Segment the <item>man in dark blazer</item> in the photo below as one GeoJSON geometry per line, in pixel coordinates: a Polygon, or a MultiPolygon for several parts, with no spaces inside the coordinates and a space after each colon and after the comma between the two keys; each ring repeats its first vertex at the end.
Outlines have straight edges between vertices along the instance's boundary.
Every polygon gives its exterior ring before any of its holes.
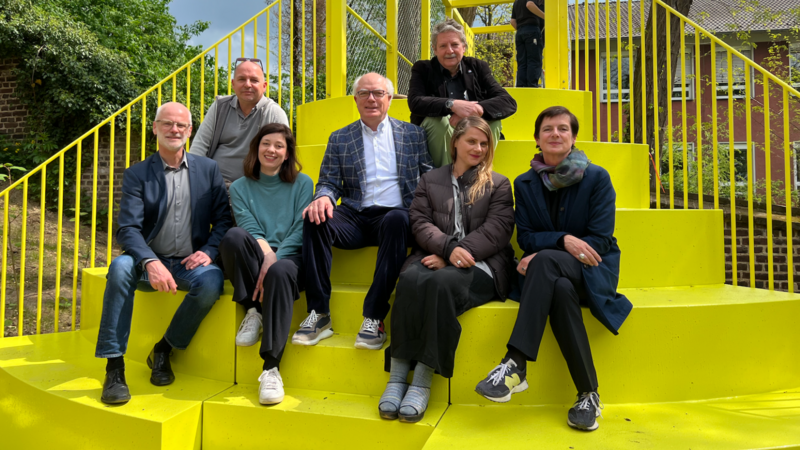
{"type": "Polygon", "coordinates": [[[500,121],[514,114],[517,108],[516,102],[494,78],[487,63],[476,58],[463,56],[468,46],[462,25],[450,18],[434,26],[432,33],[432,42],[435,56],[430,60],[419,60],[413,66],[408,92],[408,103],[411,114],[411,122],[424,128],[427,134],[428,148],[436,168],[451,163],[448,151],[454,127],[463,118],[469,116],[480,116],[490,124],[495,144],[499,142],[502,126],[500,121]]]}
{"type": "Polygon", "coordinates": [[[417,126],[387,117],[393,91],[391,81],[376,73],[369,73],[355,80],[353,92],[361,120],[332,133],[322,162],[314,200],[304,211],[303,257],[306,268],[306,295],[309,315],[292,338],[294,344],[313,345],[333,334],[329,307],[331,292],[330,273],[332,256],[331,247],[353,249],[378,245],[378,255],[373,281],[364,301],[362,326],[355,343],[356,348],[380,350],[386,339],[383,321],[388,313],[390,296],[394,289],[411,241],[408,212],[420,176],[431,169],[431,161],[427,150],[424,130],[417,126]],[[335,206],[340,197],[341,205],[335,206]]]}
{"type": "Polygon", "coordinates": [[[183,148],[192,131],[190,111],[181,103],[168,103],[158,108],[152,131],[157,137],[159,150],[144,161],[129,168],[124,175],[116,238],[123,251],[109,266],[96,353],[96,357],[108,359],[101,402],[112,404],[124,403],[131,399],[124,373],[124,356],[130,332],[135,289],[164,292],[188,291],[161,340],[156,345],[146,361],[152,372],[150,382],[157,386],[170,385],[174,380],[169,358],[173,348],[185,349],[223,290],[223,273],[213,262],[218,254],[218,244],[232,223],[224,183],[216,161],[188,154],[183,148]]]}

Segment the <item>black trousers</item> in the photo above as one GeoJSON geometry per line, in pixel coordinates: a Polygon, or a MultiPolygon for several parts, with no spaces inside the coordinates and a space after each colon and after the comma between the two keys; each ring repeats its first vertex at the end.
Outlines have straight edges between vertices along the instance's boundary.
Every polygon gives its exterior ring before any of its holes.
{"type": "Polygon", "coordinates": [[[233,300],[247,308],[256,307],[262,314],[263,331],[260,352],[263,359],[279,362],[281,358],[289,336],[294,302],[298,299],[303,288],[304,273],[301,254],[295,255],[279,260],[270,267],[263,281],[264,292],[263,301],[260,305],[252,300],[261,266],[263,262],[263,252],[256,239],[242,228],[234,227],[227,232],[219,246],[223,269],[229,277],[234,289],[233,300]]]}
{"type": "Polygon", "coordinates": [[[532,259],[528,267],[521,295],[519,313],[508,346],[516,348],[532,361],[536,360],[548,317],[555,337],[567,364],[574,383],[579,392],[597,391],[598,386],[597,377],[582,316],[581,306],[586,304],[586,296],[582,274],[582,264],[568,252],[557,250],[543,250],[532,259]]]}
{"type": "Polygon", "coordinates": [[[457,317],[470,309],[484,304],[496,297],[494,280],[484,271],[476,267],[465,269],[449,266],[435,271],[427,268],[419,261],[409,266],[400,276],[391,320],[392,330],[391,357],[421,362],[433,368],[444,377],[449,378],[453,375],[455,354],[462,329],[457,317]]]}
{"type": "Polygon", "coordinates": [[[332,247],[351,250],[371,246],[378,246],[377,260],[372,283],[365,298],[363,309],[363,316],[372,319],[383,320],[389,312],[389,299],[396,285],[400,270],[406,258],[408,245],[411,241],[408,210],[404,208],[370,207],[359,212],[343,204],[334,209],[333,217],[318,225],[308,220],[304,221],[303,240],[303,261],[305,262],[308,311],[314,310],[319,313],[330,313],[332,247]]]}

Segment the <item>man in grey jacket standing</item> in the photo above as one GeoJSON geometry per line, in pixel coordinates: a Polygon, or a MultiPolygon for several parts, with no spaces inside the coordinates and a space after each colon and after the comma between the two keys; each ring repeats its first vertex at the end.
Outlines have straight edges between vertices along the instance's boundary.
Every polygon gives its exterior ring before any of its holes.
{"type": "Polygon", "coordinates": [[[262,126],[271,123],[280,123],[290,126],[286,114],[278,104],[264,95],[267,85],[260,59],[238,58],[232,85],[235,95],[219,97],[210,107],[190,147],[190,154],[209,157],[217,162],[226,185],[243,176],[243,161],[249,150],[250,142],[262,126]]]}

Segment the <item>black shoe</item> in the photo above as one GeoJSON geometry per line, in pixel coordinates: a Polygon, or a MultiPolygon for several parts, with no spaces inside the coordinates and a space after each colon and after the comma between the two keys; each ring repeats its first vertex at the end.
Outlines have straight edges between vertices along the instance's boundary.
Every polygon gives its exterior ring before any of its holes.
{"type": "Polygon", "coordinates": [[[494,402],[504,403],[510,401],[512,394],[524,391],[528,389],[528,385],[526,377],[526,371],[522,371],[512,359],[507,359],[493,369],[484,380],[480,381],[476,387],[477,393],[494,402]]]}
{"type": "Polygon", "coordinates": [[[600,411],[603,407],[599,399],[599,395],[595,392],[585,392],[577,396],[577,400],[568,412],[568,425],[573,428],[585,431],[595,431],[599,426],[595,418],[601,415],[600,411]]]}
{"type": "Polygon", "coordinates": [[[131,398],[128,386],[125,379],[124,368],[114,369],[106,373],[101,399],[102,402],[108,404],[123,404],[128,402],[131,398]]]}
{"type": "Polygon", "coordinates": [[[150,381],[154,386],[165,386],[173,383],[175,378],[174,374],[171,368],[169,356],[171,352],[167,353],[156,352],[153,349],[147,359],[147,365],[152,371],[150,381]]]}

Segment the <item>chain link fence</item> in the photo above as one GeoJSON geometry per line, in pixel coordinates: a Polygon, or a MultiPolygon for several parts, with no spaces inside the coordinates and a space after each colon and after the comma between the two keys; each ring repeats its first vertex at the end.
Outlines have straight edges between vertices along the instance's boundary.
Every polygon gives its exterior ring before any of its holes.
{"type": "Polygon", "coordinates": [[[376,72],[382,74],[386,74],[386,45],[371,31],[352,14],[347,14],[347,32],[346,36],[347,54],[346,66],[347,74],[347,94],[353,94],[353,84],[356,78],[368,72],[376,72]]]}

